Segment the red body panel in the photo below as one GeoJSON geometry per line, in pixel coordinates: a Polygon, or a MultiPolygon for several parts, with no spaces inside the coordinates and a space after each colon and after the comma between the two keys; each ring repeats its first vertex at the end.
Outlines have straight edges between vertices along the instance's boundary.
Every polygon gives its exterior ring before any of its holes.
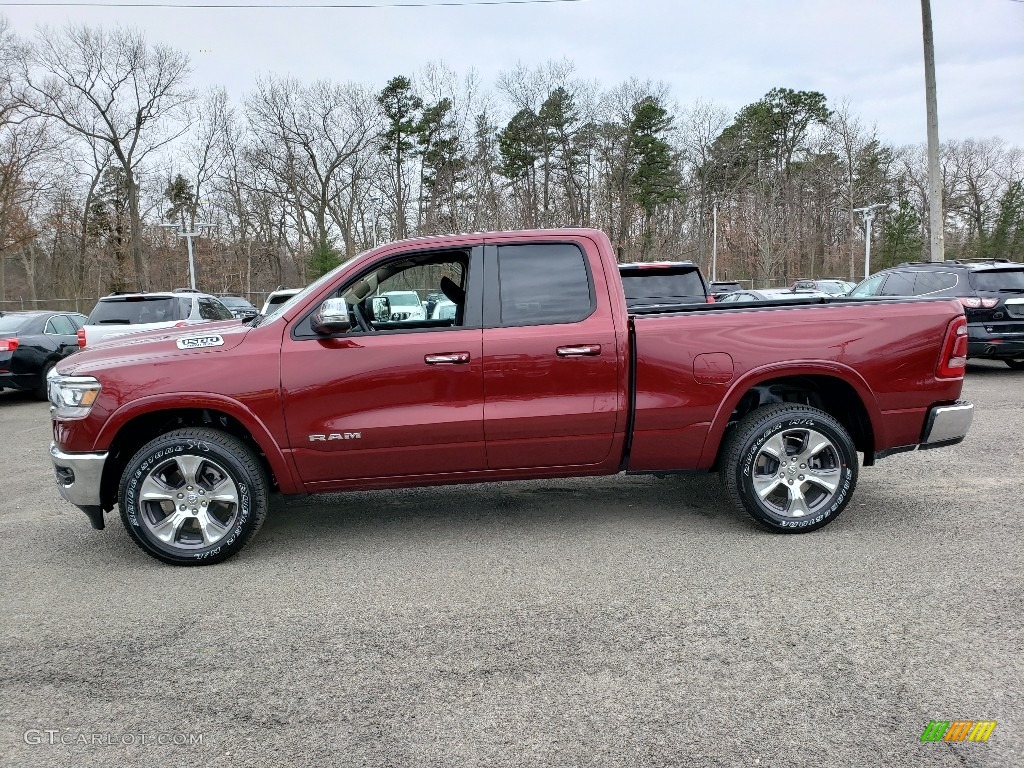
{"type": "Polygon", "coordinates": [[[606,236],[595,230],[569,229],[425,238],[386,245],[353,259],[273,321],[252,329],[237,322],[142,334],[81,352],[59,364],[59,373],[97,376],[103,391],[86,419],[54,422],[54,439],[63,452],[104,451],[134,417],[164,409],[201,408],[228,413],[244,426],[265,453],[282,492],[391,487],[485,480],[615,473],[622,465],[629,423],[631,387],[636,387],[629,469],[640,471],[710,468],[731,414],[748,388],[769,379],[801,375],[832,376],[850,385],[862,400],[872,425],[875,451],[917,444],[928,407],[957,400],[963,379],[937,379],[935,372],[945,328],[963,310],[957,302],[923,301],[768,308],[715,309],[636,317],[634,324],[636,368],[630,362],[630,327],[615,258],[606,236]],[[313,339],[292,337],[298,322],[327,296],[383,258],[415,251],[533,241],[577,243],[588,258],[596,297],[595,310],[582,322],[522,327],[486,327],[313,339]],[[178,350],[175,339],[201,333],[221,334],[224,344],[205,349],[178,350]],[[426,355],[466,353],[465,363],[427,366],[426,355]],[[590,350],[584,356],[561,356],[557,350],[584,346],[590,350]]]}

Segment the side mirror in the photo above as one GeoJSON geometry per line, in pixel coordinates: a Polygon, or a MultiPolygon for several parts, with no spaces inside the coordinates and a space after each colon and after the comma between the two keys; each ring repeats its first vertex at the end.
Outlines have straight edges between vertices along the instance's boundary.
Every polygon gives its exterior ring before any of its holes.
{"type": "Polygon", "coordinates": [[[351,327],[348,305],[343,298],[332,298],[324,301],[317,313],[312,316],[311,325],[314,332],[321,335],[329,335],[347,332],[351,327]]]}
{"type": "Polygon", "coordinates": [[[375,296],[372,300],[372,313],[375,322],[386,322],[390,321],[392,312],[389,298],[382,296],[375,296]]]}

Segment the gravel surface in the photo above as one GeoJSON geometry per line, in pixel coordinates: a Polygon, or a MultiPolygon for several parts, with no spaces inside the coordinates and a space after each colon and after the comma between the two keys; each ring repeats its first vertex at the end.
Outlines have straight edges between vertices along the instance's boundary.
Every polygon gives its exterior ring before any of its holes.
{"type": "Polygon", "coordinates": [[[0,681],[0,764],[7,766],[315,766],[1024,766],[1024,590],[1022,586],[1024,375],[996,364],[971,365],[964,393],[978,408],[971,433],[960,447],[894,456],[863,472],[853,503],[836,522],[809,536],[771,535],[729,509],[714,477],[617,477],[277,499],[259,537],[233,561],[207,568],[174,568],[150,559],[129,540],[115,512],[104,531],[92,531],[84,515],[57,497],[46,449],[50,438],[47,406],[11,392],[0,393],[0,469],[6,490],[0,513],[0,681]],[[998,720],[988,743],[920,743],[929,720],[998,720]],[[200,741],[190,745],[156,744],[157,734],[200,741]]]}

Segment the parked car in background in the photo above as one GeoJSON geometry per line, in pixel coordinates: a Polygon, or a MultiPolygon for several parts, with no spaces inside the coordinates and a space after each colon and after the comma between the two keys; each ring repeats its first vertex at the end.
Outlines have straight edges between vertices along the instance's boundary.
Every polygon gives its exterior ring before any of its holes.
{"type": "Polygon", "coordinates": [[[855,284],[845,281],[837,279],[800,279],[793,282],[791,286],[791,290],[806,290],[817,291],[831,295],[847,295],[855,286],[855,284]]]}
{"type": "Polygon", "coordinates": [[[380,295],[389,299],[391,307],[391,321],[418,321],[427,319],[426,311],[416,291],[410,290],[406,291],[397,290],[384,292],[380,295]]]}
{"type": "Polygon", "coordinates": [[[436,302],[431,315],[429,319],[436,320],[455,320],[457,312],[457,305],[453,302],[445,298],[436,302]]]}
{"type": "Polygon", "coordinates": [[[264,317],[268,315],[301,291],[303,289],[279,288],[269,293],[260,312],[264,317]]]}
{"type": "Polygon", "coordinates": [[[47,399],[46,375],[61,360],[79,349],[77,332],[87,320],[83,314],[46,311],[16,311],[0,314],[0,389],[5,388],[30,391],[39,399],[47,399]]]}
{"type": "Polygon", "coordinates": [[[696,303],[707,303],[714,300],[709,297],[708,285],[698,266],[691,261],[673,262],[640,262],[619,264],[618,268],[623,285],[628,309],[696,303]]]}
{"type": "Polygon", "coordinates": [[[212,295],[189,289],[179,289],[165,292],[115,292],[99,300],[89,316],[87,322],[78,334],[78,346],[84,348],[115,336],[145,331],[223,320],[233,320],[233,314],[220,300],[212,295]]]}
{"type": "Polygon", "coordinates": [[[250,320],[258,314],[257,308],[244,298],[237,296],[218,296],[217,298],[225,305],[234,317],[244,320],[250,320]]]}
{"type": "Polygon", "coordinates": [[[742,286],[737,281],[712,281],[709,285],[709,291],[716,301],[726,294],[737,291],[742,290],[742,286]]]}
{"type": "Polygon", "coordinates": [[[434,317],[434,311],[437,304],[443,301],[449,301],[444,295],[444,294],[438,291],[432,291],[427,293],[422,303],[424,305],[426,316],[432,318],[434,317]]]}
{"type": "Polygon", "coordinates": [[[743,290],[727,294],[716,300],[720,303],[733,303],[740,302],[794,300],[813,298],[828,298],[830,294],[818,291],[800,290],[796,291],[786,288],[781,289],[743,290]]]}
{"type": "Polygon", "coordinates": [[[909,262],[878,272],[856,286],[850,295],[854,297],[889,296],[955,297],[963,305],[967,321],[969,358],[1001,360],[1014,370],[1024,370],[1024,263],[1000,259],[967,259],[938,262],[909,262]]]}

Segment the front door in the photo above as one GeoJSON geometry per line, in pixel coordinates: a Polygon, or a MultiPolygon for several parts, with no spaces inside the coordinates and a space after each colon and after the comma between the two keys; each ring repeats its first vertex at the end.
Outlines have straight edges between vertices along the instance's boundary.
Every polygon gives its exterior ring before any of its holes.
{"type": "Polygon", "coordinates": [[[288,435],[298,471],[304,483],[328,485],[350,480],[457,472],[484,469],[482,332],[479,317],[479,248],[474,256],[469,250],[405,255],[396,262],[378,263],[336,293],[362,312],[361,319],[367,326],[328,338],[311,333],[307,317],[286,333],[282,354],[282,387],[288,435]],[[394,312],[388,317],[372,317],[373,298],[387,294],[407,296],[411,290],[421,297],[440,290],[439,283],[463,302],[455,316],[431,318],[424,313],[394,312]]]}

